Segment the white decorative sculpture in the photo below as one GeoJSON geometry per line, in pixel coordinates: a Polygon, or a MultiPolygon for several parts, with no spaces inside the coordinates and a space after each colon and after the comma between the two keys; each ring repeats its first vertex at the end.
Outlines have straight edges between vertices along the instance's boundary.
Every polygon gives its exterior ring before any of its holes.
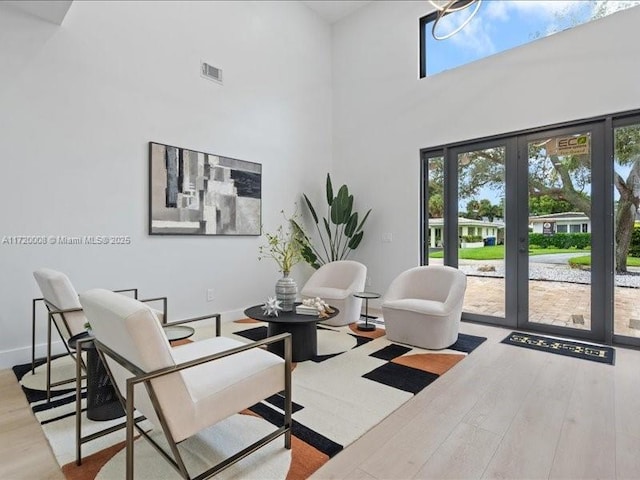
{"type": "Polygon", "coordinates": [[[267,301],[262,307],[264,314],[268,316],[278,316],[279,310],[283,310],[279,300],[276,299],[276,297],[268,297],[267,301]]]}
{"type": "Polygon", "coordinates": [[[334,313],[334,310],[323,300],[319,296],[314,298],[305,299],[301,302],[305,306],[315,308],[318,312],[319,318],[328,318],[329,314],[334,313]]]}

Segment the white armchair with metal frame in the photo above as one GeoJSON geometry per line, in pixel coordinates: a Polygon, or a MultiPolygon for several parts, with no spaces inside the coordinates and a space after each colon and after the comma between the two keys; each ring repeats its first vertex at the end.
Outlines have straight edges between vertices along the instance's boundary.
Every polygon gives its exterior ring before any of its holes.
{"type": "Polygon", "coordinates": [[[138,301],[106,290],[97,289],[80,294],[80,302],[90,321],[95,337],[94,342],[126,412],[126,479],[132,479],[134,470],[134,428],[152,444],[183,478],[192,478],[184,463],[179,444],[184,440],[272,395],[284,391],[284,422],[276,430],[202,473],[197,474],[195,478],[209,478],[280,436],[285,435],[285,448],[291,449],[291,340],[289,334],[282,334],[249,344],[223,337],[216,337],[189,343],[172,348],[163,333],[161,326],[152,310],[138,301]],[[170,451],[164,449],[143,429],[139,427],[134,411],[139,412],[165,435],[170,451]],[[284,341],[284,359],[259,347],[279,341],[284,341]]]}
{"type": "Polygon", "coordinates": [[[313,273],[300,292],[303,297],[309,298],[320,297],[328,303],[338,308],[340,314],[323,323],[333,326],[341,326],[356,322],[361,317],[362,299],[353,297],[353,293],[360,292],[365,289],[367,270],[366,266],[356,261],[344,260],[326,263],[313,273]]]}
{"type": "MultiPolygon", "coordinates": [[[[86,317],[79,302],[77,293],[68,277],[62,272],[46,268],[37,269],[33,274],[43,296],[32,300],[32,374],[35,374],[36,326],[37,302],[43,302],[47,309],[47,345],[46,368],[46,389],[47,401],[51,396],[51,388],[76,381],[75,377],[51,383],[51,364],[52,328],[55,327],[61,339],[68,354],[74,356],[68,344],[70,338],[85,331],[86,317]]],[[[157,312],[163,323],[167,323],[167,300],[165,296],[156,298],[141,300],[145,302],[163,301],[163,312],[157,312]]],[[[132,293],[137,300],[138,296],[138,288],[115,290],[119,293],[132,293]]]]}
{"type": "MultiPolygon", "coordinates": [[[[86,443],[125,427],[127,422],[121,422],[103,429],[84,435],[82,431],[82,420],[83,416],[82,399],[82,388],[80,380],[83,377],[82,372],[85,367],[81,356],[76,355],[76,402],[75,432],[76,440],[76,463],[78,466],[82,464],[82,445],[86,443]]],[[[221,315],[217,313],[164,323],[160,325],[165,331],[175,326],[181,326],[187,323],[197,322],[210,319],[214,319],[215,323],[215,336],[219,337],[221,333],[221,315]]],[[[100,402],[111,399],[111,394],[104,395],[104,389],[111,392],[112,385],[109,381],[108,385],[101,384],[103,378],[98,378],[98,386],[93,382],[87,382],[87,403],[86,414],[89,418],[90,405],[89,405],[91,385],[92,385],[101,392],[96,394],[96,399],[100,402]]],[[[94,336],[88,335],[89,336],[79,338],[75,341],[76,351],[83,351],[86,344],[91,345],[94,340],[94,336]]],[[[113,412],[112,407],[105,405],[101,407],[113,412]]],[[[161,313],[154,309],[151,309],[156,316],[161,313]]],[[[145,418],[143,417],[137,417],[136,422],[145,418]]],[[[118,397],[115,402],[120,403],[120,399],[118,397]]],[[[119,418],[116,416],[111,416],[110,419],[119,418]]],[[[170,336],[168,333],[166,336],[168,340],[170,336]]],[[[145,300],[137,300],[140,302],[145,302],[145,300]]],[[[166,297],[161,297],[161,299],[166,299],[166,297]]],[[[98,363],[103,363],[99,359],[98,363]]],[[[120,416],[124,416],[123,412],[120,416]]]]}

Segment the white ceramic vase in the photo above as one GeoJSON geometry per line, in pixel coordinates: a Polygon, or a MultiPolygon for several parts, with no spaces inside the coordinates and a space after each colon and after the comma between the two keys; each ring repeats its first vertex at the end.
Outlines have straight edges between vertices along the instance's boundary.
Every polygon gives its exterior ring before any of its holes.
{"type": "Polygon", "coordinates": [[[293,311],[297,293],[297,285],[294,279],[290,277],[288,272],[284,272],[283,277],[278,280],[275,286],[276,299],[279,300],[283,311],[287,312],[289,311],[293,311]]]}

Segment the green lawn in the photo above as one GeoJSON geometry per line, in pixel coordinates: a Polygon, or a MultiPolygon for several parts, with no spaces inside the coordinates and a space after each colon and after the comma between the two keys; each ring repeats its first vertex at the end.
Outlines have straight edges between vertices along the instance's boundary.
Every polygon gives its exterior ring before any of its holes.
{"type": "MultiPolygon", "coordinates": [[[[463,259],[480,260],[487,260],[504,259],[504,245],[499,245],[497,246],[489,246],[474,248],[459,249],[459,258],[463,259]]],[[[539,248],[531,247],[529,250],[529,255],[537,255],[563,253],[574,253],[589,250],[578,250],[574,248],[567,249],[549,248],[539,248]]],[[[443,251],[428,254],[430,258],[443,258],[443,251]]]]}
{"type": "MultiPolygon", "coordinates": [[[[584,256],[576,257],[569,259],[569,264],[572,266],[591,266],[591,256],[589,255],[584,256]]],[[[640,266],[640,258],[628,256],[627,259],[627,266],[632,266],[636,267],[640,266]]]]}

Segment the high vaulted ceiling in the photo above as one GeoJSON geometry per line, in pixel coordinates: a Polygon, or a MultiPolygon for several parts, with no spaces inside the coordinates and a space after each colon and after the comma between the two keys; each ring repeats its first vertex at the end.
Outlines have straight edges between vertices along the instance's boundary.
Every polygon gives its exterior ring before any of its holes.
{"type": "Polygon", "coordinates": [[[323,18],[330,23],[333,23],[345,17],[370,2],[372,0],[362,0],[358,1],[346,0],[311,0],[302,2],[318,13],[323,18]]]}
{"type": "Polygon", "coordinates": [[[25,13],[35,16],[39,18],[56,24],[60,26],[72,3],[72,0],[58,0],[54,1],[48,0],[3,0],[0,5],[20,10],[25,13]]]}
{"type": "MultiPolygon", "coordinates": [[[[59,25],[61,24],[71,5],[73,0],[3,0],[1,4],[24,12],[42,19],[59,25]]],[[[345,17],[370,2],[372,0],[311,0],[302,2],[315,11],[324,19],[329,23],[333,23],[345,17]]]]}

